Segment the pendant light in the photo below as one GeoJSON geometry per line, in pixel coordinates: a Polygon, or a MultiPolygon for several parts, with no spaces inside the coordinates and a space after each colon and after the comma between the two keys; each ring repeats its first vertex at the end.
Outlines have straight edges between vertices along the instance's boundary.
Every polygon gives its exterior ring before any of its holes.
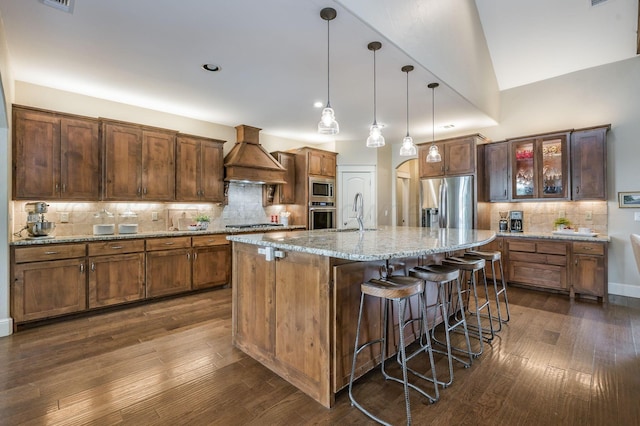
{"type": "Polygon", "coordinates": [[[368,147],[377,148],[385,145],[385,140],[382,134],[381,129],[376,120],[376,65],[375,54],[382,46],[380,42],[372,42],[367,45],[369,50],[373,51],[373,66],[374,76],[373,80],[374,106],[374,118],[373,123],[370,129],[369,137],[367,138],[366,145],[368,147]]]}
{"type": "Polygon", "coordinates": [[[426,158],[426,162],[432,163],[433,162],[438,162],[442,161],[437,145],[433,142],[435,142],[435,90],[440,84],[433,82],[435,83],[431,83],[426,86],[432,90],[432,145],[430,146],[428,154],[426,158]]]}
{"type": "Polygon", "coordinates": [[[328,135],[334,135],[339,133],[339,127],[338,123],[335,119],[335,114],[333,108],[331,107],[329,94],[330,92],[330,48],[329,27],[330,21],[334,19],[337,15],[336,9],[331,8],[323,8],[320,13],[320,17],[327,22],[327,106],[323,109],[320,122],[318,124],[318,133],[328,135]]]}
{"type": "Polygon", "coordinates": [[[402,71],[406,73],[406,99],[407,103],[406,105],[407,127],[406,125],[407,130],[406,135],[403,140],[399,155],[402,156],[414,156],[417,154],[417,150],[412,138],[409,133],[409,79],[408,74],[415,68],[411,65],[406,65],[401,68],[402,71]]]}

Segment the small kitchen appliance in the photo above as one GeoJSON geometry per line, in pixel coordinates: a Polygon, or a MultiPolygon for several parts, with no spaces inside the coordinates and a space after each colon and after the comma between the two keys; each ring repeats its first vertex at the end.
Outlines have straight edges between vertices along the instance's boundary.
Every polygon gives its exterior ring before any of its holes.
{"type": "Polygon", "coordinates": [[[55,222],[50,222],[45,219],[45,215],[48,211],[48,204],[45,202],[31,202],[25,204],[25,209],[28,214],[27,219],[27,223],[24,229],[27,229],[30,237],[35,238],[52,238],[51,234],[55,229],[55,222]]]}
{"type": "Polygon", "coordinates": [[[510,231],[513,232],[523,232],[523,211],[510,211],[509,214],[510,231]]]}
{"type": "Polygon", "coordinates": [[[499,231],[502,232],[507,232],[509,229],[509,222],[507,218],[508,218],[509,212],[505,211],[500,211],[499,213],[500,217],[499,224],[499,231]]]}

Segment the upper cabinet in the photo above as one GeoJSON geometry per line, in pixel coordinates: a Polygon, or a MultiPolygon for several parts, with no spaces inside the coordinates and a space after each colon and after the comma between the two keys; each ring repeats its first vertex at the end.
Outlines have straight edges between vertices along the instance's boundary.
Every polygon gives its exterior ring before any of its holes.
{"type": "Polygon", "coordinates": [[[446,176],[475,174],[476,170],[476,144],[484,140],[483,136],[477,134],[463,137],[438,141],[434,143],[438,148],[442,158],[442,162],[428,163],[426,160],[431,143],[418,144],[419,173],[420,178],[425,178],[446,176]]]}
{"type": "Polygon", "coordinates": [[[102,125],[105,150],[105,175],[106,179],[104,199],[112,201],[133,201],[137,200],[154,201],[175,201],[175,146],[176,132],[105,120],[102,125]]]}
{"type": "Polygon", "coordinates": [[[224,202],[224,196],[223,141],[187,135],[179,134],[177,138],[176,149],[176,201],[183,201],[224,202]]]}
{"type": "Polygon", "coordinates": [[[77,116],[33,109],[13,105],[13,155],[12,159],[13,179],[13,199],[75,200],[96,201],[100,199],[101,183],[101,162],[98,120],[77,116]]]}
{"type": "Polygon", "coordinates": [[[565,132],[531,137],[511,141],[512,185],[512,199],[516,200],[537,199],[569,199],[568,182],[568,145],[569,131],[565,132]]]}
{"type": "Polygon", "coordinates": [[[335,178],[336,174],[336,153],[325,151],[310,149],[308,151],[308,175],[314,175],[335,178]]]}
{"type": "MultiPolygon", "coordinates": [[[[274,198],[274,204],[295,204],[296,202],[295,190],[296,182],[295,160],[296,154],[284,152],[277,151],[279,152],[272,152],[271,155],[278,160],[279,163],[286,169],[285,178],[286,183],[277,186],[274,198]]],[[[333,165],[334,173],[335,175],[335,158],[334,156],[333,165]]]]}
{"type": "Polygon", "coordinates": [[[510,146],[509,142],[501,142],[482,145],[484,154],[484,174],[482,177],[485,182],[484,192],[488,201],[501,202],[510,200],[510,170],[509,166],[510,146]]]}
{"type": "Polygon", "coordinates": [[[610,129],[610,125],[606,125],[597,127],[577,130],[572,133],[571,138],[571,175],[572,189],[571,191],[573,200],[607,200],[606,169],[606,156],[607,152],[606,141],[606,133],[610,129]]]}

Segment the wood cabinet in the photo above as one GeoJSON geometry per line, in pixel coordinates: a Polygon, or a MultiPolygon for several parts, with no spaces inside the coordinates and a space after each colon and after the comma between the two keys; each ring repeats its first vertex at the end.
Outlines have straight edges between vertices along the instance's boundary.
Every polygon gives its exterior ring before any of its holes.
{"type": "Polygon", "coordinates": [[[568,181],[569,170],[568,161],[568,147],[569,131],[549,134],[528,137],[510,141],[511,145],[512,182],[511,195],[513,200],[540,199],[569,199],[568,181]]]}
{"type": "MultiPolygon", "coordinates": [[[[501,237],[497,237],[489,243],[478,248],[478,251],[497,251],[501,253],[501,257],[503,266],[503,273],[505,273],[505,278],[506,280],[507,262],[507,253],[505,241],[505,238],[501,237]]],[[[486,262],[486,273],[488,279],[493,279],[493,274],[491,268],[490,262],[486,262]]],[[[500,269],[497,263],[494,265],[497,280],[501,280],[500,269]]]]}
{"type": "Polygon", "coordinates": [[[419,174],[420,178],[425,178],[460,175],[468,175],[475,174],[476,170],[476,144],[486,139],[482,135],[476,134],[459,138],[436,141],[435,144],[438,148],[442,158],[442,162],[432,163],[428,163],[426,159],[430,147],[433,143],[418,144],[419,174]]]}
{"type": "MultiPolygon", "coordinates": [[[[279,152],[272,152],[271,155],[278,160],[279,163],[286,169],[285,178],[286,183],[277,185],[273,203],[276,204],[296,204],[296,183],[295,154],[277,151],[279,152]]],[[[333,163],[334,177],[335,175],[335,156],[334,157],[333,163]]]]}
{"type": "Polygon", "coordinates": [[[607,261],[607,247],[605,243],[597,242],[585,242],[579,241],[572,244],[573,261],[571,293],[572,298],[576,293],[594,296],[606,303],[608,294],[607,261]]]}
{"type": "Polygon", "coordinates": [[[104,199],[112,201],[131,201],[135,200],[156,201],[173,201],[175,197],[175,140],[176,132],[105,120],[102,124],[105,156],[105,192],[104,199]]]}
{"type": "Polygon", "coordinates": [[[607,200],[606,159],[607,155],[606,138],[606,134],[610,127],[609,125],[592,128],[576,130],[571,134],[571,194],[573,200],[607,200]]]}
{"type": "Polygon", "coordinates": [[[336,154],[331,152],[309,149],[308,152],[308,174],[312,175],[335,178],[336,174],[336,154]]]}
{"type": "Polygon", "coordinates": [[[198,289],[227,285],[230,281],[231,267],[231,252],[230,243],[226,238],[227,234],[218,234],[220,235],[197,236],[192,238],[193,256],[192,283],[192,289],[198,289]]]}
{"type": "Polygon", "coordinates": [[[223,141],[182,134],[178,134],[176,141],[176,201],[191,201],[224,202],[224,196],[223,141]]]}
{"type": "Polygon", "coordinates": [[[147,247],[146,264],[146,297],[156,297],[179,293],[191,290],[192,286],[192,268],[191,237],[172,237],[170,238],[158,238],[146,240],[147,247]]]}
{"type": "Polygon", "coordinates": [[[145,297],[145,263],[144,240],[140,239],[122,241],[122,240],[88,243],[88,297],[89,309],[140,300],[145,297]]]}
{"type": "Polygon", "coordinates": [[[528,239],[518,239],[506,238],[508,257],[508,281],[538,287],[560,290],[569,290],[569,278],[568,261],[570,254],[570,243],[565,241],[559,241],[528,239]]]}
{"type": "Polygon", "coordinates": [[[484,192],[486,201],[495,202],[502,202],[509,201],[510,197],[510,146],[508,142],[500,142],[482,145],[483,149],[483,172],[481,177],[484,179],[484,192]]]}
{"type": "Polygon", "coordinates": [[[43,246],[14,248],[13,252],[11,296],[11,314],[16,324],[82,311],[87,308],[86,293],[86,266],[85,261],[86,249],[84,244],[51,244],[43,246]]]}
{"type": "Polygon", "coordinates": [[[329,258],[298,252],[280,252],[281,257],[269,262],[259,251],[260,247],[253,245],[234,243],[233,268],[233,308],[232,333],[234,344],[257,359],[328,408],[333,404],[334,396],[330,389],[330,273],[329,258]]]}
{"type": "Polygon", "coordinates": [[[14,106],[13,111],[13,154],[12,158],[13,180],[13,199],[77,200],[96,201],[100,199],[101,183],[101,156],[98,121],[90,118],[14,106]]]}

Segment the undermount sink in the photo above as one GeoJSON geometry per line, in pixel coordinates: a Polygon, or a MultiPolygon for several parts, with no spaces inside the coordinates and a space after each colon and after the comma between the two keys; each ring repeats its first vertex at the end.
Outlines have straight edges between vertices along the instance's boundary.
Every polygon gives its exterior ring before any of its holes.
{"type": "MultiPolygon", "coordinates": [[[[333,228],[328,230],[330,232],[341,232],[339,233],[346,232],[359,232],[359,228],[345,228],[339,229],[333,228]]],[[[374,228],[364,228],[363,232],[364,231],[375,231],[378,229],[374,228]]]]}

